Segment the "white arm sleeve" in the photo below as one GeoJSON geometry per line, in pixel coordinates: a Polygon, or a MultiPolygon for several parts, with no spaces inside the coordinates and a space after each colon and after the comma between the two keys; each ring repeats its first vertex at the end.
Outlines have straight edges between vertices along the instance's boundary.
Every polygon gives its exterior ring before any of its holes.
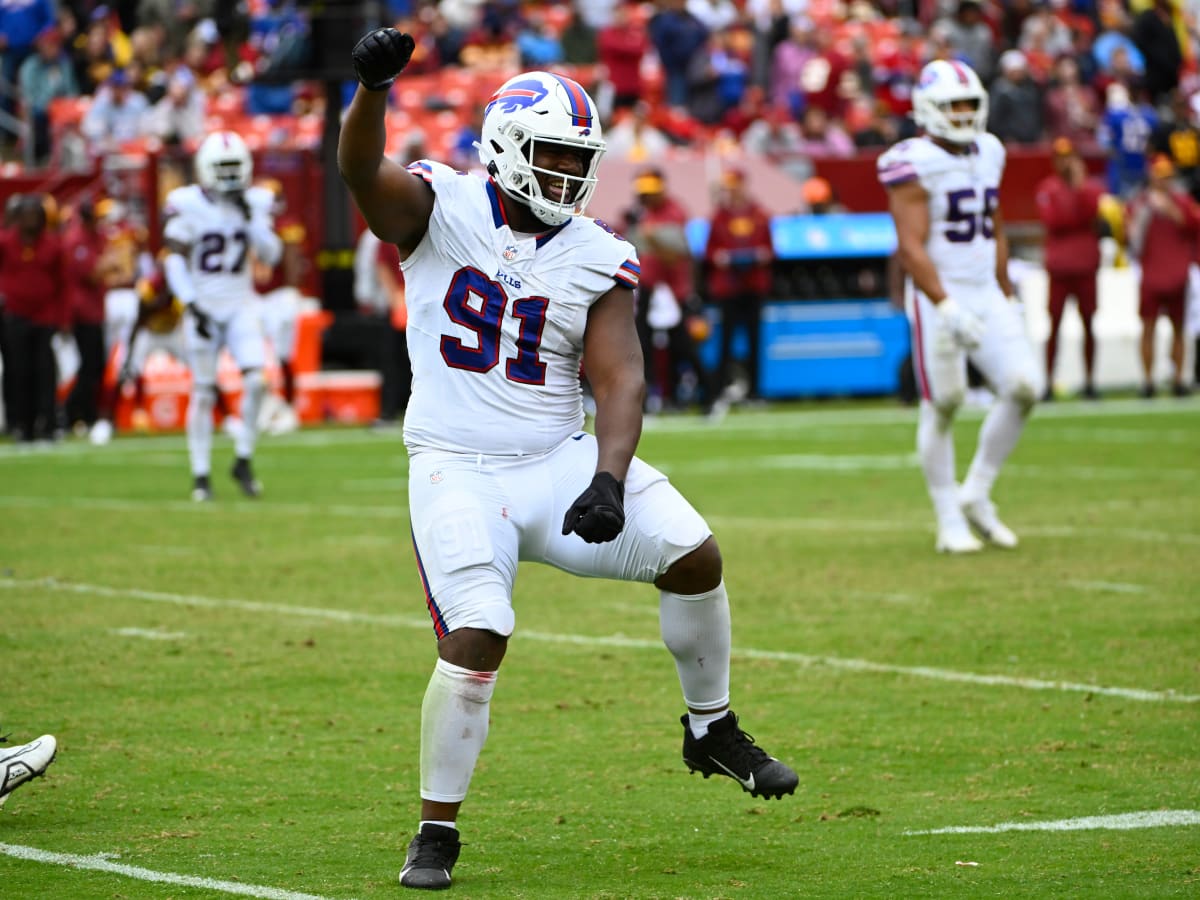
{"type": "Polygon", "coordinates": [[[164,272],[167,283],[175,297],[186,307],[195,302],[197,298],[197,292],[186,260],[178,253],[169,253],[164,262],[164,272]]]}
{"type": "Polygon", "coordinates": [[[282,258],[283,244],[281,239],[275,232],[269,221],[256,216],[251,218],[248,228],[248,232],[254,251],[267,266],[275,266],[282,258]]]}

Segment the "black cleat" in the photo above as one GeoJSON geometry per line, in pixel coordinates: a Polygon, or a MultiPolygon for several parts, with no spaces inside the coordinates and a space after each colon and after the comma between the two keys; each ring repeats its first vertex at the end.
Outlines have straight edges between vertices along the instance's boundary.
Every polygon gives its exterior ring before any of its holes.
{"type": "Polygon", "coordinates": [[[410,843],[404,866],[399,875],[400,886],[412,888],[434,890],[448,889],[451,885],[451,872],[458,858],[461,847],[458,830],[444,826],[425,824],[410,843]]]}
{"type": "Polygon", "coordinates": [[[211,488],[209,476],[204,475],[194,477],[193,488],[191,493],[191,497],[194,502],[209,502],[213,500],[213,493],[211,488]]]}
{"type": "Polygon", "coordinates": [[[231,470],[231,475],[237,483],[245,496],[252,498],[258,498],[262,491],[262,486],[254,477],[251,465],[250,458],[237,458],[231,470]]]}
{"type": "Polygon", "coordinates": [[[755,744],[754,738],[740,729],[736,715],[731,710],[721,719],[709,725],[708,735],[699,739],[693,737],[687,713],[681,719],[685,733],[683,744],[683,760],[691,772],[700,771],[706,779],[711,775],[722,775],[732,778],[753,796],[782,798],[783,794],[793,794],[798,784],[798,776],[792,769],[769,755],[755,744]]]}

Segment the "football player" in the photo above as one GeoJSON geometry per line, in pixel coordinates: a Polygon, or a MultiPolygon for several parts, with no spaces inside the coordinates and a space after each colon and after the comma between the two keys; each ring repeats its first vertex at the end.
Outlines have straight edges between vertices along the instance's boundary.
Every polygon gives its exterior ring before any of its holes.
{"type": "Polygon", "coordinates": [[[409,506],[414,544],[440,656],[423,699],[421,730],[421,822],[399,877],[402,886],[429,889],[448,888],[460,847],[456,819],[488,731],[490,703],[515,620],[513,589],[519,559],[541,562],[577,575],[653,583],[659,590],[661,634],[676,663],[687,711],[682,717],[684,763],[694,771],[731,777],[752,794],[770,797],[795,792],[798,775],[752,742],[729,707],[730,616],[720,552],[708,525],[661,473],[633,455],[641,433],[645,381],[632,306],[640,268],[634,247],[601,222],[584,216],[605,146],[594,100],[571,78],[542,72],[528,72],[503,83],[486,105],[478,150],[487,178],[424,159],[402,166],[383,157],[388,90],[412,55],[412,37],[386,27],[365,35],[351,53],[360,83],[344,120],[338,151],[339,170],[371,229],[400,250],[408,308],[407,337],[413,372],[412,396],[403,423],[409,458],[409,506]],[[595,434],[584,433],[580,361],[596,397],[595,434]]]}
{"type": "Polygon", "coordinates": [[[974,70],[958,61],[936,60],[925,65],[913,92],[914,118],[925,134],[896,143],[878,159],[878,176],[886,190],[897,233],[899,259],[907,274],[906,302],[912,329],[914,366],[920,398],[917,448],[937,519],[936,549],[950,554],[980,551],[980,538],[1000,547],[1015,548],[1018,538],[998,517],[990,494],[1001,467],[1013,449],[1042,389],[1042,375],[1024,328],[1024,317],[1007,272],[1008,246],[998,197],[1006,153],[998,138],[986,132],[988,96],[974,70]],[[966,361],[968,357],[988,381],[997,398],[983,422],[976,452],[961,488],[956,482],[952,425],[966,393],[966,361]]]}
{"type": "Polygon", "coordinates": [[[210,475],[213,416],[218,355],[226,347],[241,371],[243,389],[241,417],[243,424],[235,439],[236,458],[231,474],[246,497],[258,497],[262,488],[251,470],[259,410],[264,392],[265,345],[253,283],[252,254],[273,267],[280,259],[283,244],[273,228],[272,208],[275,201],[271,191],[251,186],[253,161],[245,143],[236,133],[224,131],[212,134],[201,143],[194,160],[197,184],[176,188],[167,197],[164,212],[164,242],[168,252],[164,265],[167,283],[185,309],[185,344],[193,381],[186,426],[193,483],[192,499],[200,502],[213,499],[210,475]]]}

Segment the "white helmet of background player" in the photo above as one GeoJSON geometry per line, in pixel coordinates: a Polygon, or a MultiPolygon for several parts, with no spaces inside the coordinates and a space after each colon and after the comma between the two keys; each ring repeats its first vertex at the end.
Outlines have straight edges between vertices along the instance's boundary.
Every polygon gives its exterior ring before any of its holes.
{"type": "Polygon", "coordinates": [[[923,67],[912,93],[914,120],[930,135],[958,144],[968,144],[986,130],[988,111],[988,95],[975,71],[966,64],[952,60],[934,60],[923,67]],[[955,112],[951,108],[953,103],[965,100],[974,102],[972,109],[955,112]]]}
{"type": "Polygon", "coordinates": [[[242,138],[234,132],[220,131],[209,135],[201,144],[194,158],[197,181],[207,191],[222,194],[242,192],[252,183],[253,164],[250,152],[242,138]]]}
{"type": "Polygon", "coordinates": [[[595,104],[584,89],[569,77],[542,72],[529,72],[510,79],[490,99],[485,109],[480,141],[477,146],[481,162],[503,190],[513,198],[527,205],[539,220],[550,226],[560,225],[573,216],[582,214],[596,187],[596,173],[605,145],[595,104]],[[536,145],[546,143],[578,148],[589,152],[583,177],[575,177],[534,167],[532,163],[536,145]],[[539,172],[565,179],[566,186],[560,201],[544,196],[535,174],[539,172]]]}

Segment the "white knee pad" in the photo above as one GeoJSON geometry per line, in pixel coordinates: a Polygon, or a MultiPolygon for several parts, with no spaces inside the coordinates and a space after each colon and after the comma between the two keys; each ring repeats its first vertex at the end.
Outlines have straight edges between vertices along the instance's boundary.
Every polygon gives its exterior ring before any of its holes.
{"type": "Polygon", "coordinates": [[[1000,389],[1000,395],[1013,401],[1020,409],[1023,415],[1028,415],[1036,403],[1043,390],[1042,380],[1035,371],[1023,370],[1014,373],[1000,389]]]}
{"type": "Polygon", "coordinates": [[[215,407],[215,389],[213,385],[203,384],[193,384],[190,395],[189,404],[189,412],[194,410],[197,417],[211,416],[215,407]]]}

